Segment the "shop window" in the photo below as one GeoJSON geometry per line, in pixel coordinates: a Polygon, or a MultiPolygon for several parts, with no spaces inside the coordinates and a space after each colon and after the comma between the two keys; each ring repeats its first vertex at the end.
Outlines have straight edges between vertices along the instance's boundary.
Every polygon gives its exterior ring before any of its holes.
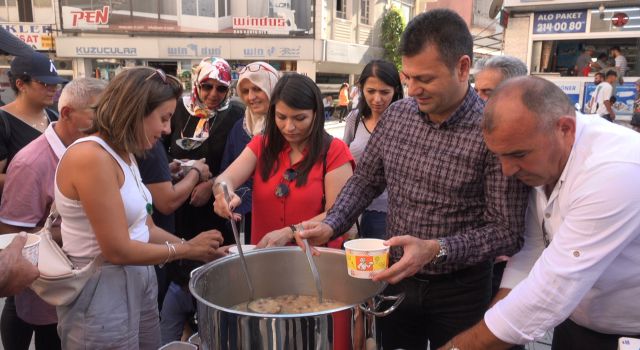
{"type": "Polygon", "coordinates": [[[347,0],[336,0],[336,6],[335,17],[337,18],[346,19],[347,17],[346,12],[347,8],[346,4],[347,0]]]}
{"type": "Polygon", "coordinates": [[[591,10],[591,19],[590,32],[612,32],[635,31],[640,31],[640,7],[628,7],[626,8],[616,8],[606,9],[602,12],[595,10],[591,10]]]}
{"type": "Polygon", "coordinates": [[[18,1],[18,5],[19,21],[22,22],[33,22],[33,13],[32,2],[29,0],[18,1]]]}
{"type": "Polygon", "coordinates": [[[370,11],[369,0],[361,0],[360,3],[360,23],[365,24],[370,24],[370,11]]]}
{"type": "Polygon", "coordinates": [[[218,0],[218,12],[219,16],[217,17],[225,17],[230,16],[230,4],[229,0],[218,0]]]}

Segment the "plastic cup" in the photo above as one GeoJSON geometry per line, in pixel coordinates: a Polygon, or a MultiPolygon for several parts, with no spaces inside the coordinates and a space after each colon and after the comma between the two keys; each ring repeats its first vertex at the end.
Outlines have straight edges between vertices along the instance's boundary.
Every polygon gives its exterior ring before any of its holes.
{"type": "Polygon", "coordinates": [[[180,165],[182,170],[185,175],[189,172],[195,163],[195,160],[189,160],[181,163],[181,165],[180,165]]]}
{"type": "MultiPolygon", "coordinates": [[[[22,255],[34,265],[37,265],[38,261],[39,245],[41,239],[39,235],[29,233],[27,236],[27,241],[22,251],[22,255]]],[[[9,234],[0,235],[0,250],[5,249],[14,239],[18,234],[16,233],[9,234]]]]}
{"type": "Polygon", "coordinates": [[[363,279],[371,279],[372,273],[384,270],[388,268],[389,256],[389,247],[383,244],[384,240],[378,239],[366,238],[364,239],[356,239],[345,242],[344,244],[346,255],[348,272],[350,276],[363,279]]]}
{"type": "MultiPolygon", "coordinates": [[[[242,245],[243,254],[256,248],[256,245],[242,245]]],[[[238,254],[238,247],[234,245],[229,248],[229,254],[238,254]]]]}

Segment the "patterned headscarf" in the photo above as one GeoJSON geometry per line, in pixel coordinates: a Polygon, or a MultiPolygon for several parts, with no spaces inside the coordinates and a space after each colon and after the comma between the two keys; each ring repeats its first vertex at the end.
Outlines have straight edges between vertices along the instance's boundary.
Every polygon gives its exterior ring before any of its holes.
{"type": "MultiPolygon", "coordinates": [[[[238,89],[243,80],[248,80],[262,90],[267,96],[270,101],[271,97],[271,94],[279,78],[279,74],[277,70],[266,62],[259,61],[257,62],[252,62],[240,70],[240,74],[237,85],[238,89]]],[[[252,137],[263,132],[265,115],[255,115],[248,106],[245,111],[245,117],[243,123],[243,127],[246,133],[252,137]]]]}
{"type": "Polygon", "coordinates": [[[208,79],[217,80],[220,84],[228,86],[231,84],[231,68],[227,61],[221,58],[213,57],[206,57],[192,70],[192,92],[190,96],[184,98],[184,103],[186,108],[191,115],[201,118],[211,118],[219,111],[226,110],[229,106],[229,95],[225,98],[215,110],[211,110],[201,101],[199,84],[208,79]]]}

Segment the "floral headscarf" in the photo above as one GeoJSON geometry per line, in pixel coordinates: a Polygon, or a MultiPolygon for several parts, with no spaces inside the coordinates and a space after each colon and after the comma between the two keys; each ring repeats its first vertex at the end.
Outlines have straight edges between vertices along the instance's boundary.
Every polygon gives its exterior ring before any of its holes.
{"type": "Polygon", "coordinates": [[[228,86],[231,84],[231,68],[227,61],[221,58],[213,57],[206,57],[192,70],[192,92],[190,96],[184,98],[184,103],[186,108],[191,115],[201,118],[210,118],[215,116],[216,112],[224,110],[229,107],[229,96],[226,97],[215,110],[211,110],[200,100],[200,83],[208,79],[212,79],[217,80],[220,84],[228,86]]]}

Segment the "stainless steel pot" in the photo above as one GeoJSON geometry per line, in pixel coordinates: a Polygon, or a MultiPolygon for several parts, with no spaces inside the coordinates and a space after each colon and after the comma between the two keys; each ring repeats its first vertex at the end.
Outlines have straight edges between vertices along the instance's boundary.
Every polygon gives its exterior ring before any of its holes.
{"type": "MultiPolygon", "coordinates": [[[[387,284],[348,276],[344,251],[320,247],[321,255],[314,257],[321,277],[324,297],[345,303],[346,306],[321,312],[302,314],[262,314],[238,311],[231,308],[250,299],[249,289],[242,273],[238,255],[229,256],[207,264],[194,271],[189,285],[191,292],[197,300],[197,308],[201,349],[211,350],[216,349],[266,349],[364,349],[366,341],[369,348],[375,340],[375,316],[384,316],[395,310],[405,295],[387,297],[379,295],[387,284]],[[396,300],[389,309],[382,311],[375,310],[382,300],[396,300]]],[[[245,255],[257,298],[272,297],[285,294],[316,295],[315,284],[304,253],[297,246],[249,251],[245,255]]]]}

